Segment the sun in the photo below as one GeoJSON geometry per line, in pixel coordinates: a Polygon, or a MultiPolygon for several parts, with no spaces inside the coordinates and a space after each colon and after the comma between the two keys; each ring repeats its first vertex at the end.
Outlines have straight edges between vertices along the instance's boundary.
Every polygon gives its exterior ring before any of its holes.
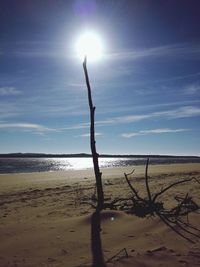
{"type": "Polygon", "coordinates": [[[103,56],[103,42],[100,36],[98,33],[92,32],[85,32],[77,39],[75,48],[76,50],[77,55],[82,61],[86,55],[88,59],[90,61],[95,61],[100,60],[103,56]]]}

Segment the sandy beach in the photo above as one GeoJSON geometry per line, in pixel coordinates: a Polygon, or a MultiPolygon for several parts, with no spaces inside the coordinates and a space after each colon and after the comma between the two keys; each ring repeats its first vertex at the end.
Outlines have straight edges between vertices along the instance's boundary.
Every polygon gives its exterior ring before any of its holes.
{"type": "MultiPolygon", "coordinates": [[[[0,249],[0,267],[33,267],[52,266],[67,267],[90,266],[92,262],[91,243],[91,216],[94,210],[89,203],[94,193],[95,183],[93,170],[48,172],[21,174],[10,174],[0,175],[0,234],[1,238],[0,249]]],[[[101,213],[101,233],[102,249],[105,261],[111,259],[116,253],[125,248],[129,257],[123,257],[125,250],[121,252],[118,262],[115,257],[106,266],[134,266],[139,267],[152,266],[200,266],[200,242],[198,237],[193,237],[193,244],[179,236],[163,223],[157,216],[140,218],[133,215],[129,215],[122,211],[116,211],[106,210],[101,213]]],[[[177,180],[194,177],[200,180],[200,164],[191,164],[149,165],[150,187],[152,192],[158,192],[161,188],[170,184],[177,180]]],[[[108,168],[102,170],[105,195],[107,203],[117,197],[126,197],[132,195],[123,174],[132,171],[133,167],[125,167],[123,168],[108,168]]],[[[168,191],[163,195],[162,199],[167,207],[173,207],[176,195],[184,196],[188,192],[195,202],[200,205],[200,184],[193,182],[181,184],[168,191]]],[[[136,166],[131,181],[140,193],[145,197],[144,174],[145,166],[136,166]]],[[[197,228],[200,224],[200,214],[197,212],[189,214],[189,222],[197,228]]]]}

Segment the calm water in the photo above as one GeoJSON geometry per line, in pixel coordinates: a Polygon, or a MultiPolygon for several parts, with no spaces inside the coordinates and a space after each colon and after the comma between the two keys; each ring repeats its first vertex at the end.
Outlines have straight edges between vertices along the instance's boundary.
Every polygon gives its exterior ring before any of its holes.
{"type": "MultiPolygon", "coordinates": [[[[84,169],[88,169],[93,167],[91,158],[0,158],[0,174],[7,173],[24,173],[33,172],[54,171],[77,170],[84,169]]],[[[113,167],[117,167],[137,165],[142,165],[146,163],[146,158],[99,158],[99,163],[101,168],[113,167]]],[[[193,158],[150,158],[150,164],[158,164],[179,163],[200,163],[200,158],[193,158]]]]}

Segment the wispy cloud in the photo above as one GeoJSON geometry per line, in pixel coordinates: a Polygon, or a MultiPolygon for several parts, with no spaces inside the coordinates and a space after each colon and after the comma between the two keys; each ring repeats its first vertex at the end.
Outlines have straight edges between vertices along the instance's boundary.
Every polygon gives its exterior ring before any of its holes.
{"type": "MultiPolygon", "coordinates": [[[[166,82],[170,82],[175,81],[184,80],[197,77],[200,76],[200,72],[196,72],[194,73],[193,73],[185,75],[178,76],[174,76],[164,79],[147,80],[145,78],[145,80],[134,82],[136,81],[128,82],[130,83],[126,85],[132,86],[130,85],[145,85],[156,84],[160,84],[160,83],[162,84],[166,82]]],[[[125,85],[127,84],[125,83],[124,83],[125,85]]]]}
{"type": "Polygon", "coordinates": [[[28,130],[32,130],[38,132],[50,132],[55,131],[57,132],[58,130],[50,128],[47,127],[42,125],[29,123],[0,123],[0,129],[9,129],[28,130]]]}
{"type": "Polygon", "coordinates": [[[191,85],[187,85],[184,89],[184,94],[189,95],[194,95],[200,93],[200,84],[189,84],[191,85]]]}
{"type": "MultiPolygon", "coordinates": [[[[22,43],[17,43],[16,47],[12,49],[9,53],[15,56],[23,57],[38,58],[62,58],[67,57],[66,49],[66,45],[65,43],[51,42],[20,42],[22,43]]],[[[4,54],[7,52],[3,51],[4,54]]]]}
{"type": "MultiPolygon", "coordinates": [[[[146,48],[142,49],[122,50],[118,52],[107,54],[103,57],[106,59],[131,61],[149,57],[169,57],[176,58],[174,57],[188,58],[196,60],[200,60],[200,43],[195,44],[185,43],[179,43],[177,44],[172,44],[155,47],[146,48]]],[[[37,43],[33,42],[25,42],[9,52],[16,56],[25,57],[33,57],[37,58],[40,57],[45,58],[43,57],[50,58],[73,58],[76,56],[71,53],[66,54],[66,44],[61,42],[62,43],[55,43],[41,42],[37,43]]],[[[0,52],[5,54],[5,50],[0,52]]]]}
{"type": "Polygon", "coordinates": [[[165,128],[161,128],[159,129],[143,130],[137,132],[125,133],[121,134],[122,137],[127,138],[131,138],[137,136],[151,135],[160,134],[173,133],[177,133],[182,132],[189,131],[189,129],[175,129],[165,128]]]}
{"type": "Polygon", "coordinates": [[[10,118],[11,117],[15,117],[21,114],[20,108],[18,107],[16,103],[12,103],[8,101],[0,101],[0,119],[10,118]]]}
{"type": "Polygon", "coordinates": [[[150,113],[148,114],[136,115],[132,115],[117,117],[102,121],[98,121],[97,120],[96,125],[101,126],[103,126],[115,124],[123,124],[137,122],[144,120],[153,119],[167,119],[167,120],[171,119],[186,118],[190,117],[199,116],[200,114],[200,109],[199,107],[187,106],[186,107],[182,107],[175,109],[157,112],[150,113]]]}
{"type": "Polygon", "coordinates": [[[194,59],[195,60],[199,60],[200,58],[200,44],[192,44],[186,43],[184,44],[177,44],[155,47],[143,49],[138,49],[126,51],[122,51],[114,53],[107,55],[107,58],[119,60],[123,60],[130,61],[137,60],[142,58],[153,57],[168,57],[173,58],[177,57],[194,59]]]}
{"type": "Polygon", "coordinates": [[[157,112],[153,113],[154,117],[159,117],[167,119],[171,119],[186,118],[191,117],[200,116],[200,109],[199,107],[189,106],[185,106],[187,107],[182,107],[172,110],[157,112]]]}
{"type": "MultiPolygon", "coordinates": [[[[90,137],[90,133],[86,133],[86,134],[79,135],[79,136],[84,137],[90,137]]],[[[96,136],[103,136],[103,133],[96,132],[95,135],[96,136]]]]}
{"type": "Polygon", "coordinates": [[[139,104],[127,106],[122,103],[118,103],[113,106],[111,110],[110,106],[112,103],[109,105],[109,101],[107,106],[101,110],[98,109],[98,114],[107,114],[107,115],[111,113],[113,114],[116,113],[132,112],[137,111],[137,112],[142,111],[146,111],[146,112],[151,110],[167,108],[180,107],[186,105],[184,106],[198,105],[200,102],[200,100],[197,99],[193,100],[189,100],[172,102],[168,102],[151,104],[147,104],[143,105],[139,104]]]}
{"type": "Polygon", "coordinates": [[[90,126],[90,124],[88,123],[79,123],[81,124],[77,124],[66,127],[61,128],[61,130],[75,130],[89,128],[90,126]]]}
{"type": "Polygon", "coordinates": [[[85,83],[77,82],[70,82],[66,84],[68,86],[66,87],[80,88],[85,88],[85,83]]]}
{"type": "Polygon", "coordinates": [[[14,87],[0,87],[0,96],[9,96],[18,95],[22,93],[22,92],[18,90],[14,87]]]}
{"type": "Polygon", "coordinates": [[[49,51],[45,50],[47,51],[40,49],[42,50],[36,50],[32,49],[30,50],[21,50],[15,51],[14,50],[13,55],[20,57],[24,57],[37,58],[65,58],[67,57],[63,51],[63,53],[61,52],[49,51]]]}
{"type": "MultiPolygon", "coordinates": [[[[176,119],[183,118],[187,118],[191,117],[200,116],[200,109],[199,107],[189,106],[186,106],[175,109],[174,109],[162,111],[146,114],[134,115],[136,114],[131,115],[116,117],[110,118],[105,120],[97,121],[95,122],[96,126],[107,126],[119,124],[126,124],[133,123],[145,120],[159,119],[166,120],[176,119]]],[[[68,130],[71,130],[87,128],[89,127],[89,123],[82,123],[74,125],[62,129],[68,130]]]]}

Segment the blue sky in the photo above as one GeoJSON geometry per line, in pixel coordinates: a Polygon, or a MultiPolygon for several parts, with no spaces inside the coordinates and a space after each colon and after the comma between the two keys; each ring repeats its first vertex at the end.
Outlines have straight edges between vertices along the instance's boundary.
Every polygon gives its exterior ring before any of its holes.
{"type": "Polygon", "coordinates": [[[88,62],[88,68],[92,87],[93,99],[96,110],[96,133],[97,149],[99,153],[196,155],[200,155],[200,119],[200,4],[198,0],[187,1],[183,0],[156,0],[122,0],[98,1],[90,0],[58,1],[48,0],[43,1],[33,0],[1,0],[0,6],[0,153],[21,152],[67,153],[90,152],[89,141],[89,113],[87,99],[87,94],[81,62],[77,59],[74,48],[77,37],[86,29],[90,29],[99,33],[104,40],[105,50],[104,59],[96,63],[88,62]]]}

